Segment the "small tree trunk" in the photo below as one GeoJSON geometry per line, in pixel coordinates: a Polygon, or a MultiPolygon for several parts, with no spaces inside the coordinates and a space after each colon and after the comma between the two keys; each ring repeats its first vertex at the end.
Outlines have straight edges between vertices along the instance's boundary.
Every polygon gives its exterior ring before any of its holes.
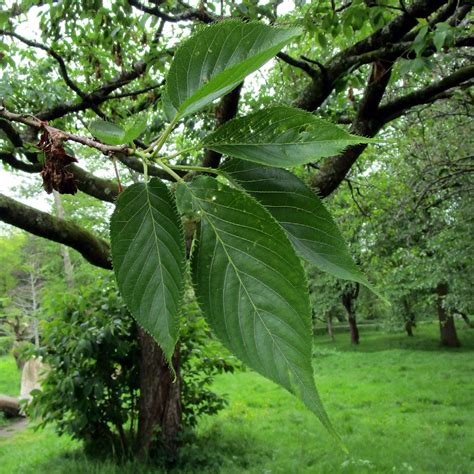
{"type": "Polygon", "coordinates": [[[460,342],[457,335],[454,319],[452,315],[448,313],[444,305],[444,299],[448,292],[448,285],[444,283],[439,283],[436,289],[437,297],[437,309],[439,321],[441,341],[441,345],[448,347],[460,347],[460,342]]]}
{"type": "Polygon", "coordinates": [[[351,339],[351,343],[354,344],[359,344],[359,332],[357,324],[356,317],[354,313],[350,313],[348,317],[349,326],[350,326],[351,339]]]}
{"type": "Polygon", "coordinates": [[[180,396],[181,381],[179,371],[179,348],[177,347],[173,356],[173,364],[176,374],[176,380],[166,360],[162,351],[152,337],[140,328],[139,337],[141,350],[140,373],[140,395],[137,440],[139,457],[146,458],[150,453],[155,434],[159,434],[168,457],[172,461],[176,454],[178,446],[177,442],[182,420],[182,410],[180,396]]]}
{"type": "Polygon", "coordinates": [[[329,337],[334,341],[334,333],[333,329],[332,314],[328,314],[326,317],[327,323],[327,329],[329,337]]]}
{"type": "Polygon", "coordinates": [[[410,305],[406,297],[403,299],[404,315],[404,324],[406,332],[409,337],[413,337],[413,329],[416,325],[415,321],[415,317],[411,310],[410,305]]]}
{"type": "Polygon", "coordinates": [[[354,301],[357,299],[359,291],[359,283],[354,284],[348,284],[343,292],[342,297],[342,302],[348,314],[348,321],[350,329],[351,336],[351,340],[352,344],[359,344],[359,331],[357,325],[356,316],[354,306],[354,301]]]}

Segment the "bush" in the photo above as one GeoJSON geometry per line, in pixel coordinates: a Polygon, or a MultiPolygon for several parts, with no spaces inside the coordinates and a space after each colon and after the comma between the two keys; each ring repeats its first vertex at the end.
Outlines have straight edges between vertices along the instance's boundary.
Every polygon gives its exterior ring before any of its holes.
{"type": "MultiPolygon", "coordinates": [[[[139,364],[140,352],[135,324],[125,307],[114,285],[107,276],[93,285],[75,289],[74,293],[52,298],[45,304],[47,320],[42,322],[42,347],[32,350],[30,355],[42,356],[44,360],[51,368],[43,383],[42,391],[33,392],[33,400],[29,408],[31,414],[41,417],[40,427],[53,422],[59,434],[67,433],[84,442],[88,453],[113,454],[126,454],[129,446],[133,446],[139,407],[139,364]]],[[[211,391],[209,387],[215,374],[233,369],[232,359],[217,357],[207,335],[207,329],[193,304],[185,306],[185,323],[181,341],[182,393],[183,419],[184,427],[194,427],[200,415],[216,413],[225,406],[225,400],[211,391]]]]}
{"type": "Polygon", "coordinates": [[[14,337],[12,336],[0,336],[0,356],[3,356],[9,354],[13,347],[14,343],[14,337]]]}

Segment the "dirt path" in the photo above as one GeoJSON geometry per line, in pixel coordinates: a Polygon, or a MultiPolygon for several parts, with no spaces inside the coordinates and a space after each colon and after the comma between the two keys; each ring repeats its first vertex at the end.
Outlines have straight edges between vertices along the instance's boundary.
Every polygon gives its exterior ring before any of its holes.
{"type": "Polygon", "coordinates": [[[3,439],[11,437],[18,432],[23,431],[28,425],[28,418],[15,418],[12,422],[5,426],[0,426],[0,439],[3,439]]]}

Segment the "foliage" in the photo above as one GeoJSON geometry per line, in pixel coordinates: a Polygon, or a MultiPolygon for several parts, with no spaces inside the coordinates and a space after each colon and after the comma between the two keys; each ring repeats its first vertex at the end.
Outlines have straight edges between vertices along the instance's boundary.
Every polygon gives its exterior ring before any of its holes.
{"type": "MultiPolygon", "coordinates": [[[[51,295],[45,302],[44,311],[47,317],[42,324],[42,347],[26,351],[31,355],[40,356],[49,367],[41,391],[35,391],[29,411],[40,418],[39,427],[53,423],[60,434],[68,434],[84,442],[87,450],[95,453],[124,454],[133,446],[138,416],[139,384],[138,363],[140,356],[135,324],[126,309],[118,292],[110,278],[100,276],[91,284],[82,286],[71,293],[51,295]]],[[[183,385],[182,389],[183,417],[183,427],[194,427],[202,415],[215,414],[225,406],[225,399],[215,394],[209,387],[216,374],[233,370],[235,363],[228,357],[219,356],[207,347],[210,343],[207,329],[190,304],[186,309],[186,322],[183,327],[182,350],[183,385]]]]}
{"type": "Polygon", "coordinates": [[[0,356],[3,356],[9,353],[13,347],[15,339],[11,336],[1,336],[0,339],[0,356]]]}
{"type": "MultiPolygon", "coordinates": [[[[256,23],[223,22],[200,31],[177,50],[168,74],[167,94],[173,108],[169,125],[149,153],[137,153],[145,161],[153,160],[178,181],[179,196],[186,202],[179,203],[178,208],[191,207],[201,224],[193,258],[192,272],[198,301],[211,328],[229,349],[248,365],[301,398],[329,430],[335,433],[322,406],[314,384],[311,363],[311,317],[304,273],[293,246],[299,248],[300,235],[290,241],[286,233],[288,229],[279,225],[267,210],[276,203],[270,195],[263,205],[250,197],[243,188],[229,186],[210,177],[197,177],[190,184],[172,170],[178,168],[157,155],[177,121],[232,89],[243,77],[259,67],[295,35],[295,31],[272,28],[256,23]],[[200,61],[201,47],[206,52],[200,61]],[[255,47],[257,36],[262,41],[255,47]]],[[[144,184],[132,184],[119,198],[111,222],[112,257],[119,288],[131,312],[140,324],[151,333],[170,361],[177,338],[176,322],[184,281],[184,240],[174,198],[164,183],[154,177],[148,184],[146,175],[144,184]]],[[[365,142],[362,137],[353,136],[333,125],[316,119],[308,113],[288,108],[277,108],[232,120],[204,139],[201,145],[251,161],[262,161],[256,157],[267,156],[269,145],[275,149],[263,163],[273,166],[284,166],[279,156],[286,158],[296,152],[304,161],[287,162],[285,166],[300,164],[341,151],[349,144],[365,142]]],[[[352,279],[355,275],[366,283],[352,262],[334,224],[329,231],[341,241],[333,249],[333,261],[337,259],[340,274],[352,279]]],[[[321,235],[316,221],[306,225],[305,240],[320,241],[321,235]]],[[[317,244],[312,246],[311,260],[327,253],[317,244]]],[[[293,209],[281,209],[281,222],[288,222],[293,209]]],[[[292,195],[296,183],[290,180],[290,186],[282,192],[292,195]]],[[[319,205],[318,210],[327,219],[326,211],[319,205]]],[[[109,135],[116,138],[115,128],[109,135]]],[[[305,187],[297,182],[295,187],[305,187]]]]}

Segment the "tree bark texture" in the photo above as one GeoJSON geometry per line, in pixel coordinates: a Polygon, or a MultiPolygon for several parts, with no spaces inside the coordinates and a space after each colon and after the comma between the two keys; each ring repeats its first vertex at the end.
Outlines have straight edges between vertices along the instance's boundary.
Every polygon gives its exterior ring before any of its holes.
{"type": "Polygon", "coordinates": [[[356,283],[357,284],[349,284],[343,292],[342,297],[342,302],[348,314],[348,321],[350,329],[351,336],[351,340],[352,344],[359,344],[359,332],[357,324],[354,303],[358,296],[360,284],[356,283]]]}
{"type": "Polygon", "coordinates": [[[179,345],[175,350],[172,361],[176,376],[172,372],[161,349],[152,337],[139,327],[139,338],[141,350],[140,371],[140,395],[137,439],[139,456],[146,458],[154,445],[155,435],[160,436],[165,450],[169,456],[174,456],[178,446],[178,436],[180,429],[182,417],[182,411],[180,395],[181,383],[179,368],[179,345]]]}
{"type": "Polygon", "coordinates": [[[444,300],[449,290],[448,285],[440,282],[436,288],[437,300],[437,309],[439,321],[441,344],[446,347],[460,347],[460,342],[457,335],[454,319],[452,314],[449,314],[444,305],[444,300]]]}

